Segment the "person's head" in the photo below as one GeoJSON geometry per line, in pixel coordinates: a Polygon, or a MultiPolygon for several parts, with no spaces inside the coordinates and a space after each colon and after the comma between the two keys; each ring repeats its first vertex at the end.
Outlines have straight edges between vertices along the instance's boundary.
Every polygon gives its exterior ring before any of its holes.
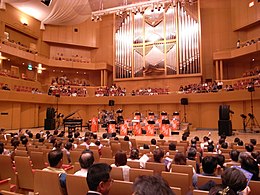
{"type": "Polygon", "coordinates": [[[108,138],[108,134],[107,133],[103,133],[102,136],[103,140],[104,139],[108,138]]]}
{"type": "Polygon", "coordinates": [[[245,145],[245,147],[246,151],[251,153],[252,151],[253,153],[254,147],[254,146],[250,144],[249,144],[245,145]]]}
{"type": "Polygon", "coordinates": [[[27,145],[28,141],[28,138],[27,137],[23,137],[25,138],[21,139],[21,143],[24,145],[27,145]]]}
{"type": "Polygon", "coordinates": [[[152,138],[154,139],[151,139],[151,145],[156,145],[156,139],[152,138]]]}
{"type": "Polygon", "coordinates": [[[229,143],[225,142],[221,144],[221,148],[226,149],[228,148],[228,144],[229,143]]]}
{"type": "Polygon", "coordinates": [[[127,156],[125,152],[121,150],[120,150],[116,152],[115,157],[115,165],[118,166],[123,166],[127,164],[127,156]]]}
{"type": "Polygon", "coordinates": [[[129,141],[129,137],[127,136],[125,136],[124,139],[124,141],[129,141]]]}
{"type": "Polygon", "coordinates": [[[187,141],[187,136],[188,135],[184,134],[182,136],[182,141],[187,141]]]}
{"type": "Polygon", "coordinates": [[[116,141],[119,141],[119,138],[118,137],[114,137],[115,142],[116,141]]]}
{"type": "Polygon", "coordinates": [[[213,152],[214,150],[214,145],[210,144],[209,146],[208,144],[208,152],[213,152]]]}
{"type": "Polygon", "coordinates": [[[238,158],[240,153],[238,150],[231,150],[230,153],[230,157],[232,161],[238,162],[238,158]]]}
{"type": "Polygon", "coordinates": [[[90,150],[84,150],[81,154],[79,158],[79,161],[81,168],[86,169],[88,169],[94,162],[94,156],[92,151],[90,150]]]}
{"type": "Polygon", "coordinates": [[[250,143],[254,146],[255,146],[257,142],[256,139],[250,139],[250,143]]]}
{"type": "Polygon", "coordinates": [[[243,146],[244,144],[242,140],[239,140],[237,143],[238,146],[243,146]]]}
{"type": "Polygon", "coordinates": [[[238,192],[242,191],[246,188],[247,184],[248,181],[243,172],[238,169],[234,168],[227,168],[223,173],[221,176],[222,180],[222,182],[223,186],[231,188],[234,192],[238,192]]]}
{"type": "Polygon", "coordinates": [[[114,132],[110,135],[113,137],[116,137],[116,132],[114,132]]]}
{"type": "Polygon", "coordinates": [[[56,142],[55,142],[54,146],[57,150],[59,148],[60,150],[63,146],[63,142],[62,141],[58,141],[56,142]]]}
{"type": "Polygon", "coordinates": [[[198,142],[200,140],[198,136],[195,136],[194,139],[198,142]]]}
{"type": "Polygon", "coordinates": [[[62,163],[63,153],[61,149],[54,149],[56,150],[51,150],[48,154],[48,160],[50,167],[60,168],[62,165],[62,163]]]}
{"type": "Polygon", "coordinates": [[[216,157],[210,156],[205,156],[202,160],[202,168],[204,173],[209,174],[214,174],[215,171],[217,167],[217,161],[216,157]]]}
{"type": "Polygon", "coordinates": [[[153,152],[154,163],[155,162],[156,162],[160,163],[164,156],[164,151],[160,148],[156,148],[153,152]]]}
{"type": "Polygon", "coordinates": [[[164,138],[164,135],[163,134],[159,134],[159,138],[162,139],[164,138]]]}
{"type": "Polygon", "coordinates": [[[172,141],[170,144],[169,142],[169,150],[175,151],[176,149],[176,143],[175,145],[172,141]]]}
{"type": "Polygon", "coordinates": [[[162,177],[158,175],[154,176],[149,176],[144,175],[137,177],[133,185],[134,193],[132,194],[137,195],[158,195],[156,194],[165,195],[174,195],[174,194],[168,184],[162,177]]]}
{"type": "Polygon", "coordinates": [[[111,168],[112,170],[111,166],[105,163],[98,163],[91,165],[88,170],[87,179],[86,178],[88,186],[91,191],[95,191],[99,192],[103,195],[107,195],[108,194],[111,187],[111,185],[113,181],[110,176],[111,168]]]}
{"type": "Polygon", "coordinates": [[[143,149],[149,149],[149,148],[148,144],[144,144],[143,147],[143,149]]]}
{"type": "Polygon", "coordinates": [[[195,148],[190,148],[188,151],[188,155],[187,153],[188,159],[192,160],[196,160],[195,159],[197,152],[195,148]]]}
{"type": "Polygon", "coordinates": [[[225,139],[224,138],[220,138],[218,142],[220,146],[221,145],[224,143],[225,143],[225,139]]]}
{"type": "Polygon", "coordinates": [[[252,155],[246,155],[242,153],[241,154],[243,155],[240,155],[240,159],[241,167],[242,168],[253,174],[252,179],[253,180],[258,180],[259,176],[258,177],[259,173],[259,170],[257,162],[250,156],[252,155]]]}
{"type": "Polygon", "coordinates": [[[210,195],[225,195],[223,194],[228,195],[237,195],[237,193],[236,193],[231,189],[229,188],[231,187],[226,187],[221,184],[219,184],[215,186],[210,189],[209,194],[210,195]]]}
{"type": "Polygon", "coordinates": [[[181,165],[186,165],[186,159],[185,155],[181,152],[177,152],[174,157],[174,164],[181,165]]]}
{"type": "Polygon", "coordinates": [[[96,140],[98,136],[97,135],[95,132],[92,136],[94,140],[96,140]]]}
{"type": "Polygon", "coordinates": [[[208,142],[209,138],[210,137],[204,136],[203,138],[203,142],[208,142]]]}
{"type": "Polygon", "coordinates": [[[237,137],[234,139],[234,143],[238,143],[240,140],[241,139],[237,137]]]}
{"type": "Polygon", "coordinates": [[[195,144],[196,146],[197,141],[194,137],[192,140],[191,138],[191,145],[195,144]]]}
{"type": "Polygon", "coordinates": [[[224,166],[225,160],[225,156],[221,154],[217,154],[216,156],[218,165],[223,168],[224,166]]]}
{"type": "Polygon", "coordinates": [[[133,159],[139,159],[139,150],[136,148],[132,148],[130,152],[130,157],[128,158],[133,159]]]}
{"type": "Polygon", "coordinates": [[[67,142],[64,147],[65,149],[70,150],[71,150],[73,146],[71,142],[67,142]]]}

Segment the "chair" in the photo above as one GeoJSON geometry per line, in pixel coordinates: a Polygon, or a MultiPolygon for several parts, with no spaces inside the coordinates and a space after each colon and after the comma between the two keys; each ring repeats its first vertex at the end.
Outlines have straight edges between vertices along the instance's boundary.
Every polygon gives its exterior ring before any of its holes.
{"type": "Polygon", "coordinates": [[[127,153],[125,154],[129,154],[130,152],[129,141],[120,141],[121,145],[121,149],[127,153]]]}
{"type": "Polygon", "coordinates": [[[172,164],[171,167],[172,172],[179,173],[184,173],[189,175],[189,180],[190,180],[189,184],[190,182],[190,187],[192,187],[192,183],[193,171],[193,167],[190,165],[180,165],[172,164]]]}
{"type": "Polygon", "coordinates": [[[153,170],[154,172],[154,174],[158,174],[161,175],[161,172],[166,170],[165,164],[163,163],[148,162],[146,162],[146,166],[145,167],[146,169],[153,170]]]}
{"type": "Polygon", "coordinates": [[[187,159],[186,164],[189,165],[190,165],[196,170],[197,167],[196,162],[195,160],[191,160],[187,159]]]}
{"type": "Polygon", "coordinates": [[[222,181],[220,177],[209,176],[197,175],[197,181],[198,179],[197,185],[198,187],[203,185],[207,183],[207,182],[211,180],[215,182],[217,184],[222,184],[222,181]]]}
{"type": "Polygon", "coordinates": [[[161,175],[168,183],[171,187],[177,187],[181,188],[182,191],[182,195],[186,195],[190,190],[190,183],[189,176],[188,174],[178,173],[172,173],[163,171],[161,174],[161,175]]]}
{"type": "Polygon", "coordinates": [[[30,159],[32,160],[33,168],[34,169],[42,169],[46,167],[46,165],[44,161],[44,159],[43,152],[39,152],[31,151],[30,154],[30,159]]]}
{"type": "Polygon", "coordinates": [[[122,181],[116,180],[115,180],[111,187],[109,194],[114,195],[123,195],[121,194],[128,195],[132,195],[133,193],[133,182],[122,181]]]}
{"type": "Polygon", "coordinates": [[[74,164],[74,163],[79,161],[79,157],[81,156],[82,151],[70,151],[70,153],[71,163],[74,164]]]}
{"type": "Polygon", "coordinates": [[[15,156],[23,156],[28,157],[29,155],[27,151],[25,150],[15,150],[15,156]]]}
{"type": "Polygon", "coordinates": [[[19,193],[18,193],[5,190],[1,190],[0,193],[0,194],[5,195],[24,195],[19,193]]]}
{"type": "Polygon", "coordinates": [[[33,191],[34,189],[34,176],[32,168],[29,157],[19,156],[15,156],[14,158],[16,170],[17,172],[17,186],[19,190],[24,191],[33,191]]]}
{"type": "Polygon", "coordinates": [[[73,173],[74,173],[80,170],[81,168],[80,163],[79,162],[75,162],[73,168],[73,173]]]}
{"type": "Polygon", "coordinates": [[[102,163],[106,163],[110,165],[114,163],[116,161],[112,158],[100,158],[99,162],[102,163]]]}
{"type": "Polygon", "coordinates": [[[100,158],[99,151],[97,150],[92,150],[94,158],[95,163],[98,163],[100,158]]]}
{"type": "Polygon", "coordinates": [[[209,191],[197,190],[193,190],[193,195],[208,195],[209,193],[209,191]]]}
{"type": "Polygon", "coordinates": [[[9,177],[8,179],[0,180],[0,190],[5,190],[10,191],[11,183],[10,184],[11,179],[9,177]]]}
{"type": "Polygon", "coordinates": [[[14,184],[16,183],[16,178],[15,171],[14,169],[12,160],[10,156],[4,155],[0,155],[0,179],[2,180],[4,179],[11,178],[11,183],[14,184]]]}
{"type": "Polygon", "coordinates": [[[68,195],[86,195],[89,189],[87,184],[86,179],[85,177],[77,176],[71,174],[67,174],[66,181],[66,186],[68,195]]]}
{"type": "Polygon", "coordinates": [[[123,174],[123,169],[120,167],[112,167],[111,173],[111,177],[115,180],[119,180],[124,181],[123,174]]]}
{"type": "Polygon", "coordinates": [[[62,190],[60,185],[59,174],[54,172],[40,170],[36,170],[34,174],[34,179],[33,183],[34,185],[34,191],[36,194],[45,195],[55,194],[56,195],[63,195],[62,190]]]}
{"type": "Polygon", "coordinates": [[[140,168],[140,162],[139,161],[129,160],[128,162],[127,160],[127,165],[132,168],[138,168],[136,169],[140,168]]]}
{"type": "Polygon", "coordinates": [[[63,156],[62,161],[63,159],[63,164],[68,165],[70,164],[68,158],[66,151],[63,151],[63,156]]]}
{"type": "Polygon", "coordinates": [[[260,187],[260,181],[252,181],[252,179],[249,183],[249,186],[251,190],[250,195],[258,195],[260,187]]]}
{"type": "Polygon", "coordinates": [[[130,182],[134,182],[137,177],[141,175],[145,175],[152,176],[153,174],[153,170],[141,169],[130,168],[129,171],[129,180],[130,182]]]}
{"type": "Polygon", "coordinates": [[[115,155],[117,152],[117,151],[121,150],[121,143],[111,143],[111,145],[112,155],[115,156],[115,155]]]}
{"type": "Polygon", "coordinates": [[[110,147],[102,147],[101,150],[101,157],[104,158],[113,158],[112,151],[110,147]]]}
{"type": "Polygon", "coordinates": [[[134,138],[130,138],[129,140],[132,144],[132,148],[137,148],[137,146],[136,139],[134,138]]]}
{"type": "Polygon", "coordinates": [[[175,194],[176,195],[182,195],[182,191],[181,188],[175,187],[170,187],[175,194]]]}

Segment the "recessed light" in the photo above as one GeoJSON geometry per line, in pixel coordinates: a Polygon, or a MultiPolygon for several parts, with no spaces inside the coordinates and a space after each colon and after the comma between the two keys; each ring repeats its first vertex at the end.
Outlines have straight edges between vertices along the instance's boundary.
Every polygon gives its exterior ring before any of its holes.
{"type": "Polygon", "coordinates": [[[78,74],[80,72],[75,72],[78,74]]]}

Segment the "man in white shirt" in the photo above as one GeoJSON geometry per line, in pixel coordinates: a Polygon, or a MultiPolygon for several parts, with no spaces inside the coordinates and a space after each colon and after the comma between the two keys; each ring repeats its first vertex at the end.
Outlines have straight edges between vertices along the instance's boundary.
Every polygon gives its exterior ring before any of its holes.
{"type": "Polygon", "coordinates": [[[88,169],[94,162],[94,156],[92,151],[90,150],[84,150],[81,155],[79,159],[79,164],[80,162],[81,169],[75,173],[74,174],[74,175],[79,176],[87,177],[88,169]]]}

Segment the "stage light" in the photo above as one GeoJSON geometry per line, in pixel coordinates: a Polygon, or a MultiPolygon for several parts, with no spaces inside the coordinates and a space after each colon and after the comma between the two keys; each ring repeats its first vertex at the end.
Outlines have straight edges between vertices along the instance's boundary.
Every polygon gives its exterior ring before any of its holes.
{"type": "Polygon", "coordinates": [[[244,119],[248,118],[247,117],[247,116],[243,114],[239,115],[244,119]]]}
{"type": "Polygon", "coordinates": [[[248,113],[248,115],[252,120],[254,118],[254,114],[250,113],[248,113]]]}

